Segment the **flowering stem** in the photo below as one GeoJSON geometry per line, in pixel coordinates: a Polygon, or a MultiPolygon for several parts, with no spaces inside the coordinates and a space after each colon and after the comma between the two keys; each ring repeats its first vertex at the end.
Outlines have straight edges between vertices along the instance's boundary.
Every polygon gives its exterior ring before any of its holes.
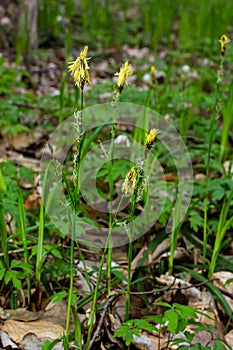
{"type": "MultiPolygon", "coordinates": [[[[131,280],[131,269],[132,259],[133,253],[132,255],[133,247],[132,245],[133,239],[134,228],[133,230],[134,221],[133,220],[130,225],[130,229],[128,233],[129,237],[128,256],[128,266],[127,285],[126,295],[125,312],[125,320],[126,322],[129,318],[130,312],[130,300],[131,280]]],[[[140,180],[138,172],[137,174],[137,185],[133,194],[131,203],[129,217],[132,218],[134,214],[136,208],[136,204],[138,193],[138,192],[140,185],[140,180]]]]}
{"type": "Polygon", "coordinates": [[[117,92],[113,103],[113,115],[112,120],[111,139],[111,143],[110,147],[108,168],[109,180],[109,196],[110,194],[109,202],[110,206],[109,211],[109,242],[108,247],[107,268],[107,282],[108,296],[110,296],[111,292],[111,278],[112,246],[112,232],[113,224],[112,205],[114,188],[113,183],[113,176],[112,172],[113,164],[113,154],[114,144],[116,125],[115,126],[116,119],[117,107],[117,103],[119,96],[117,92]]]}
{"type": "Polygon", "coordinates": [[[129,236],[130,242],[129,240],[128,255],[128,273],[127,280],[128,278],[127,285],[126,297],[125,310],[125,321],[128,321],[130,312],[130,298],[131,280],[131,272],[132,254],[132,230],[129,234],[130,238],[129,236]]]}
{"type": "MultiPolygon", "coordinates": [[[[82,115],[83,107],[84,95],[84,91],[85,90],[81,89],[81,99],[80,106],[81,116],[81,120],[80,125],[82,129],[82,115]]],[[[81,132],[82,134],[82,130],[81,128],[81,132]]]]}
{"type": "Polygon", "coordinates": [[[67,313],[66,324],[66,336],[67,344],[69,341],[69,333],[70,319],[72,303],[73,287],[73,275],[74,257],[74,248],[75,230],[75,221],[74,221],[71,226],[71,230],[72,230],[71,234],[71,238],[70,257],[70,281],[68,299],[67,313]]]}
{"type": "Polygon", "coordinates": [[[98,296],[99,287],[101,279],[102,274],[102,270],[105,258],[106,252],[109,246],[109,242],[111,237],[111,230],[109,230],[109,231],[105,247],[104,251],[101,258],[100,264],[98,270],[97,279],[94,292],[92,306],[91,313],[90,317],[88,321],[88,333],[87,340],[85,348],[87,350],[91,349],[90,348],[91,336],[95,322],[95,319],[98,296]]]}
{"type": "Polygon", "coordinates": [[[212,146],[215,129],[216,115],[217,114],[218,114],[217,108],[218,109],[219,100],[220,86],[220,79],[218,79],[217,82],[216,98],[214,111],[215,111],[211,116],[210,126],[209,133],[209,142],[207,158],[206,171],[206,186],[205,190],[204,209],[204,217],[203,238],[203,253],[202,264],[202,268],[203,272],[205,269],[206,259],[207,249],[208,237],[207,228],[208,212],[209,198],[208,200],[209,184],[209,175],[210,161],[212,146]]]}

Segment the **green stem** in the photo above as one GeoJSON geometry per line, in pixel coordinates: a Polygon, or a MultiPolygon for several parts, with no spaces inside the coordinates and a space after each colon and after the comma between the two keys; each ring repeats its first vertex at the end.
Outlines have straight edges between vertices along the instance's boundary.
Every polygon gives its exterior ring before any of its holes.
{"type": "MultiPolygon", "coordinates": [[[[210,159],[215,128],[215,124],[216,114],[212,113],[210,125],[210,133],[208,151],[206,169],[206,186],[205,190],[204,209],[204,217],[203,238],[203,251],[202,264],[202,268],[203,272],[205,270],[206,260],[207,249],[208,237],[207,229],[208,211],[209,199],[208,201],[209,183],[209,177],[210,163],[210,159]]],[[[218,82],[217,85],[216,97],[215,106],[215,111],[216,111],[219,100],[219,92],[220,86],[218,82]]]]}
{"type": "Polygon", "coordinates": [[[115,122],[116,122],[117,104],[117,100],[116,100],[113,105],[112,130],[111,128],[111,142],[109,154],[108,170],[109,178],[109,197],[110,195],[109,202],[110,207],[109,210],[109,242],[108,247],[107,268],[107,284],[108,296],[110,296],[111,292],[111,285],[112,263],[111,265],[112,259],[112,236],[113,220],[112,205],[114,192],[113,175],[112,168],[113,170],[113,157],[114,143],[116,127],[115,122]]]}
{"type": "Polygon", "coordinates": [[[127,286],[126,295],[125,312],[125,321],[127,321],[129,320],[130,312],[130,299],[131,281],[131,272],[132,254],[132,232],[130,232],[130,238],[128,250],[128,267],[127,286]]]}
{"type": "Polygon", "coordinates": [[[39,291],[41,279],[41,272],[43,260],[43,246],[44,228],[44,212],[43,203],[41,200],[40,213],[40,219],[38,235],[37,257],[36,262],[36,287],[38,290],[39,291]]]}
{"type": "Polygon", "coordinates": [[[6,226],[5,218],[4,214],[4,210],[3,201],[4,193],[6,192],[6,188],[2,173],[0,168],[0,230],[1,244],[3,255],[3,262],[7,270],[9,267],[9,259],[7,243],[8,239],[7,237],[6,226]]]}
{"type": "MultiPolygon", "coordinates": [[[[82,88],[81,92],[80,111],[80,113],[78,121],[79,135],[78,134],[79,139],[77,145],[77,158],[75,166],[76,166],[76,176],[74,196],[74,210],[76,213],[79,202],[80,192],[80,186],[79,171],[81,160],[81,153],[82,147],[84,140],[84,136],[86,135],[82,135],[83,130],[82,127],[82,118],[83,104],[83,100],[84,94],[82,88]]],[[[71,227],[72,232],[71,235],[70,260],[70,280],[68,300],[67,314],[66,325],[66,338],[67,344],[69,341],[69,334],[70,320],[72,308],[73,290],[74,261],[75,239],[75,234],[76,228],[75,223],[75,219],[71,220],[71,218],[70,217],[71,227]]]]}
{"type": "MultiPolygon", "coordinates": [[[[26,217],[24,205],[21,191],[19,189],[18,194],[18,201],[20,224],[19,222],[21,234],[23,244],[24,254],[24,259],[26,264],[29,265],[29,259],[28,248],[26,232],[26,217]]],[[[28,301],[28,305],[30,305],[31,289],[31,285],[30,274],[31,273],[27,272],[27,291],[28,301]]]]}
{"type": "Polygon", "coordinates": [[[109,246],[109,242],[111,235],[110,229],[109,231],[105,247],[104,251],[101,258],[100,264],[98,270],[97,279],[94,292],[93,299],[92,308],[90,317],[88,321],[88,333],[87,340],[85,348],[85,350],[89,350],[90,348],[91,336],[95,322],[96,316],[96,312],[98,296],[99,287],[101,279],[102,274],[102,270],[105,258],[106,252],[109,246]]]}
{"type": "Polygon", "coordinates": [[[67,310],[66,329],[66,339],[68,343],[69,341],[69,335],[70,319],[72,308],[73,287],[73,276],[74,270],[73,272],[74,260],[74,248],[75,230],[75,221],[72,226],[71,244],[70,251],[70,283],[69,287],[68,304],[67,310]]]}

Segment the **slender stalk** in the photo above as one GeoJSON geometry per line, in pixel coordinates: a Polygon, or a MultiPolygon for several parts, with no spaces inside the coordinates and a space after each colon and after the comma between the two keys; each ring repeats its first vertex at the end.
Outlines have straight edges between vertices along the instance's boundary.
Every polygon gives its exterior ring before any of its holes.
{"type": "Polygon", "coordinates": [[[129,240],[128,255],[128,267],[127,284],[126,296],[125,311],[125,321],[127,321],[129,320],[130,312],[130,299],[131,281],[131,273],[132,255],[132,232],[130,232],[129,236],[130,242],[129,240]]]}
{"type": "Polygon", "coordinates": [[[9,267],[9,259],[7,243],[8,239],[7,237],[6,226],[5,218],[4,213],[3,198],[6,191],[6,186],[2,175],[1,168],[0,171],[0,228],[1,246],[3,254],[3,262],[7,270],[9,267]]]}
{"type": "Polygon", "coordinates": [[[215,124],[216,116],[215,112],[218,113],[217,110],[218,105],[219,101],[219,94],[220,86],[218,81],[217,83],[216,98],[214,112],[211,117],[210,125],[209,138],[209,142],[207,158],[206,171],[206,180],[204,206],[204,216],[203,237],[203,245],[202,264],[202,268],[203,272],[205,270],[206,260],[207,249],[208,237],[207,228],[208,214],[209,198],[208,200],[209,184],[209,177],[210,165],[210,161],[212,146],[215,130],[215,124]]]}
{"type": "MultiPolygon", "coordinates": [[[[82,114],[84,102],[84,91],[85,90],[81,89],[81,98],[80,96],[81,100],[80,104],[81,116],[80,126],[82,129],[82,114]]],[[[82,130],[81,131],[82,133],[82,130]]]]}
{"type": "Polygon", "coordinates": [[[91,293],[92,291],[92,286],[90,280],[90,279],[86,265],[81,249],[80,250],[80,246],[77,240],[76,245],[77,246],[80,259],[82,261],[85,274],[85,279],[90,290],[91,293]]]}
{"type": "Polygon", "coordinates": [[[73,280],[74,270],[73,272],[74,266],[74,247],[75,241],[74,243],[75,235],[75,220],[71,226],[72,231],[71,234],[71,238],[70,257],[70,282],[69,286],[68,303],[67,309],[66,328],[66,339],[68,343],[69,341],[69,334],[70,320],[72,308],[73,286],[73,280]]]}
{"type": "Polygon", "coordinates": [[[208,277],[211,278],[214,272],[217,260],[221,247],[222,242],[225,234],[227,230],[230,226],[233,221],[233,217],[232,217],[228,220],[226,219],[229,212],[231,203],[233,198],[233,189],[232,189],[228,198],[227,202],[223,206],[222,208],[217,230],[214,247],[209,269],[208,277]]]}
{"type": "MultiPolygon", "coordinates": [[[[133,248],[132,242],[133,240],[134,230],[133,225],[134,227],[134,222],[132,221],[130,225],[130,228],[128,234],[129,239],[128,254],[128,264],[127,285],[126,293],[125,314],[125,320],[126,322],[129,318],[130,312],[130,300],[131,280],[131,268],[133,253],[132,254],[133,248]]],[[[141,174],[137,173],[137,185],[133,194],[132,197],[129,215],[131,219],[132,218],[134,214],[135,211],[137,198],[138,192],[140,185],[140,175],[141,174]]]]}
{"type": "Polygon", "coordinates": [[[113,165],[113,161],[114,153],[113,155],[114,147],[114,143],[116,127],[117,104],[119,96],[117,91],[114,99],[113,106],[112,128],[111,131],[111,143],[109,153],[108,171],[109,177],[109,207],[110,205],[109,212],[109,242],[108,247],[107,268],[107,284],[108,296],[110,296],[111,292],[111,284],[112,264],[112,236],[113,220],[112,205],[114,192],[113,175],[112,171],[113,165]]]}
{"type": "MultiPolygon", "coordinates": [[[[109,230],[107,239],[104,251],[103,251],[100,263],[98,270],[97,279],[94,292],[93,299],[91,314],[90,318],[88,322],[89,327],[88,328],[88,333],[87,342],[85,348],[86,350],[90,350],[91,336],[92,332],[95,322],[95,316],[99,291],[99,287],[101,279],[102,274],[102,270],[107,250],[108,248],[108,254],[107,259],[109,259],[110,255],[109,254],[109,248],[111,245],[110,241],[111,241],[112,234],[112,230],[109,230]]],[[[112,226],[113,224],[113,227],[117,220],[117,216],[123,199],[123,196],[122,196],[117,208],[116,213],[113,219],[112,226]]],[[[108,263],[111,267],[111,261],[109,262],[109,260],[108,263]]]]}
{"type": "Polygon", "coordinates": [[[39,298],[37,299],[40,299],[40,291],[41,275],[43,260],[43,247],[44,229],[44,210],[43,203],[41,200],[40,211],[40,219],[39,223],[38,240],[37,252],[36,263],[36,287],[39,294],[39,298]]]}
{"type": "Polygon", "coordinates": [[[179,224],[178,225],[180,216],[181,208],[182,203],[183,195],[184,184],[180,186],[179,191],[179,192],[175,208],[174,213],[172,228],[171,239],[171,245],[170,249],[169,264],[168,272],[171,276],[172,275],[173,269],[174,255],[177,244],[179,234],[181,223],[179,224]]]}
{"type": "MultiPolygon", "coordinates": [[[[26,219],[25,210],[23,202],[22,194],[20,190],[19,189],[18,196],[19,216],[19,222],[22,240],[23,244],[24,254],[24,259],[26,264],[29,265],[29,260],[28,247],[26,233],[26,219]]],[[[27,291],[28,301],[28,305],[30,305],[31,287],[30,273],[28,271],[27,273],[27,291]]]]}
{"type": "Polygon", "coordinates": [[[102,254],[101,260],[98,269],[97,279],[96,283],[93,297],[92,308],[90,317],[88,321],[88,335],[86,344],[85,349],[88,350],[90,349],[91,336],[93,329],[95,323],[96,315],[97,302],[99,293],[98,292],[102,274],[102,270],[105,259],[106,253],[109,246],[109,240],[111,236],[111,232],[109,229],[109,231],[105,247],[104,251],[102,254]]]}
{"type": "MultiPolygon", "coordinates": [[[[82,87],[81,92],[81,98],[80,107],[79,118],[77,122],[78,123],[77,127],[79,128],[79,132],[77,146],[77,157],[75,165],[76,169],[75,168],[76,173],[75,186],[75,192],[73,200],[75,213],[79,204],[80,188],[79,169],[81,161],[81,152],[84,139],[84,135],[82,135],[82,115],[83,107],[84,93],[82,87]]],[[[75,220],[71,221],[70,217],[71,227],[71,236],[70,259],[70,279],[68,299],[67,315],[66,324],[66,337],[67,343],[69,340],[69,335],[70,319],[73,303],[72,305],[73,294],[73,290],[74,268],[74,261],[75,239],[75,233],[76,229],[75,224],[75,220]]],[[[80,246],[76,243],[78,248],[80,252],[80,246]]]]}

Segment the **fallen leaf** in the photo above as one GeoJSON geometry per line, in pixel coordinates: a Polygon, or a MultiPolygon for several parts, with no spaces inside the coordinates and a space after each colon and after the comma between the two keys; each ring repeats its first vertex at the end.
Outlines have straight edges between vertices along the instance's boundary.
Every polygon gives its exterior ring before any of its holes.
{"type": "Polygon", "coordinates": [[[5,349],[9,349],[11,348],[17,350],[15,349],[19,349],[17,345],[14,343],[13,343],[8,334],[4,332],[1,329],[0,331],[0,341],[2,345],[4,348],[5,349]]]}
{"type": "Polygon", "coordinates": [[[15,310],[5,310],[5,312],[9,315],[8,318],[9,320],[26,321],[34,321],[39,319],[43,313],[44,312],[35,312],[29,311],[24,308],[19,308],[15,310]]]}
{"type": "Polygon", "coordinates": [[[225,335],[225,338],[229,346],[232,346],[233,349],[233,330],[230,331],[230,332],[225,335]]]}
{"type": "Polygon", "coordinates": [[[65,333],[65,329],[61,326],[45,320],[42,320],[30,322],[22,322],[14,320],[8,320],[2,325],[0,325],[0,328],[10,336],[12,340],[16,342],[16,343],[20,343],[22,340],[27,334],[31,333],[35,334],[37,338],[48,338],[52,340],[56,339],[60,337],[65,333]]]}
{"type": "MultiPolygon", "coordinates": [[[[213,281],[213,284],[217,287],[222,289],[231,295],[233,295],[233,282],[230,283],[226,285],[227,280],[232,279],[233,279],[233,273],[226,271],[218,271],[220,272],[215,272],[212,277],[217,279],[213,281]]],[[[232,310],[233,310],[233,301],[230,297],[226,296],[225,297],[229,304],[232,310]]]]}

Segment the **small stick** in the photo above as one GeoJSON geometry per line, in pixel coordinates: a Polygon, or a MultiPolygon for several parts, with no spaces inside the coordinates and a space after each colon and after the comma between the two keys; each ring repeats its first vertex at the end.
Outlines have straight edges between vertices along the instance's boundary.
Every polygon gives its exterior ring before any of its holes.
{"type": "MultiPolygon", "coordinates": [[[[215,280],[219,280],[219,278],[213,278],[206,281],[201,282],[193,285],[187,286],[181,287],[183,286],[177,287],[171,287],[174,285],[174,281],[170,286],[162,288],[149,291],[141,292],[130,292],[130,294],[135,295],[140,295],[157,293],[167,291],[176,290],[180,289],[179,290],[191,289],[189,288],[198,287],[204,285],[215,280]]],[[[117,289],[113,289],[117,292],[121,292],[122,293],[124,291],[117,289]]],[[[223,294],[227,292],[226,291],[220,290],[221,289],[217,287],[223,294]]],[[[224,294],[227,295],[229,294],[224,294]]]]}
{"type": "Polygon", "coordinates": [[[118,294],[111,296],[106,303],[103,309],[103,311],[97,327],[95,332],[91,340],[90,345],[90,350],[93,345],[95,341],[95,340],[98,335],[100,331],[106,315],[107,311],[109,307],[113,302],[113,301],[119,297],[119,294],[118,294]]]}

